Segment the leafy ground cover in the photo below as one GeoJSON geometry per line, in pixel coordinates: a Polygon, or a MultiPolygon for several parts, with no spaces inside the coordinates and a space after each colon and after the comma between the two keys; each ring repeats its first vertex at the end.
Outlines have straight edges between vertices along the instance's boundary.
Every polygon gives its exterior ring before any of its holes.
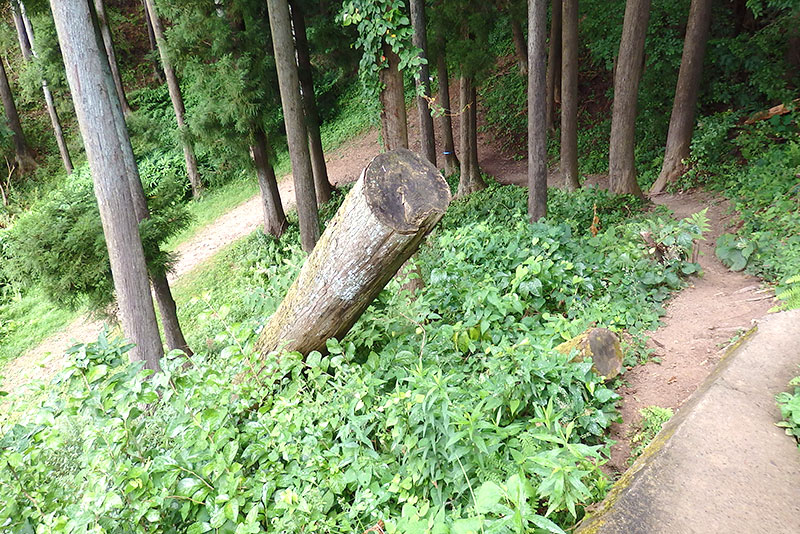
{"type": "Polygon", "coordinates": [[[615,416],[616,395],[592,372],[590,362],[574,363],[551,347],[594,323],[635,333],[656,326],[663,301],[693,267],[688,261],[692,238],[701,232],[696,221],[658,222],[661,214],[640,211],[591,188],[571,195],[552,192],[551,214],[563,213],[558,224],[526,222],[524,190],[494,184],[485,191],[455,202],[416,260],[427,284],[413,298],[396,278],[342,341],[330,340],[327,355],[272,354],[259,358],[251,349],[263,318],[272,312],[303,262],[295,224],[280,243],[257,233],[230,248],[215,264],[189,281],[207,292],[184,308],[195,356],[171,353],[164,362],[165,373],[143,380],[148,373],[126,362],[124,344],[106,337],[73,350],[75,361],[47,390],[44,400],[18,424],[7,424],[2,442],[0,493],[7,504],[0,513],[0,524],[12,529],[63,532],[256,532],[268,527],[279,531],[360,532],[383,519],[387,532],[561,532],[582,516],[584,506],[602,497],[608,483],[599,469],[609,449],[603,434],[615,416]],[[665,224],[657,239],[670,243],[672,255],[658,262],[641,240],[640,231],[665,224]],[[595,205],[603,224],[597,236],[590,230],[595,205]]]}
{"type": "Polygon", "coordinates": [[[778,426],[785,428],[786,434],[798,441],[798,446],[800,449],[800,376],[793,379],[788,385],[794,389],[792,391],[782,392],[777,396],[777,400],[783,420],[778,426]]]}

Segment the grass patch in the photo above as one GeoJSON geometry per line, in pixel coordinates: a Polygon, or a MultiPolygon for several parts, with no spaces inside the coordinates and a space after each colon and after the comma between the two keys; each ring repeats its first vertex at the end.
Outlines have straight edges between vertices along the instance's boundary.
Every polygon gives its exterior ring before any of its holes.
{"type": "Polygon", "coordinates": [[[2,308],[2,320],[0,320],[0,334],[2,334],[2,344],[0,344],[0,373],[7,364],[23,354],[29,349],[39,344],[53,333],[59,331],[85,311],[83,310],[71,311],[54,305],[43,295],[38,290],[34,289],[18,299],[13,300],[2,308]]]}

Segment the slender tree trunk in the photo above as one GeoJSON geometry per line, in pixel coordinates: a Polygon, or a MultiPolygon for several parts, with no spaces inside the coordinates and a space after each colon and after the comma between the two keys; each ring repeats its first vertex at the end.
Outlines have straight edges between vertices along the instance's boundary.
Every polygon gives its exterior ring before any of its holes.
{"type": "Polygon", "coordinates": [[[152,53],[158,52],[157,44],[149,11],[146,4],[146,0],[142,0],[142,4],[144,13],[145,24],[147,31],[152,66],[154,75],[159,82],[164,82],[164,76],[157,60],[152,57],[152,53]]]}
{"type": "Polygon", "coordinates": [[[452,125],[452,111],[450,99],[450,90],[444,43],[442,42],[440,47],[440,51],[437,58],[437,75],[439,86],[439,97],[443,110],[441,118],[441,129],[444,139],[443,143],[444,147],[445,173],[448,177],[456,172],[460,165],[459,161],[456,155],[455,148],[452,125]]]}
{"type": "Polygon", "coordinates": [[[278,238],[283,234],[288,225],[281,201],[279,189],[273,167],[269,160],[269,147],[267,138],[263,128],[255,130],[253,137],[253,143],[251,147],[251,154],[256,170],[261,193],[264,222],[264,232],[278,238]]]}
{"type": "Polygon", "coordinates": [[[643,194],[638,184],[634,156],[635,134],[635,124],[637,113],[637,100],[639,83],[641,78],[645,43],[651,0],[627,0],[619,53],[616,64],[609,159],[609,179],[611,191],[616,194],[632,194],[643,198],[643,194]]]}
{"type": "Polygon", "coordinates": [[[308,136],[308,141],[314,179],[317,202],[319,207],[330,201],[332,188],[329,180],[320,133],[320,119],[316,103],[309,49],[306,32],[305,16],[300,2],[293,0],[289,3],[297,53],[298,76],[300,81],[308,136]]]}
{"type": "Polygon", "coordinates": [[[460,79],[460,86],[459,90],[461,106],[460,133],[460,146],[461,150],[460,167],[460,177],[457,195],[459,197],[472,193],[485,187],[485,183],[481,178],[477,152],[477,124],[476,101],[476,90],[471,77],[463,74],[460,79]]]}
{"type": "Polygon", "coordinates": [[[135,345],[131,352],[131,359],[145,362],[148,368],[158,370],[163,351],[148,281],[147,270],[130,188],[136,176],[128,176],[136,161],[125,161],[132,152],[129,139],[126,147],[120,147],[120,133],[124,127],[124,119],[118,99],[114,95],[113,82],[105,53],[94,30],[89,4],[84,0],[52,0],[51,7],[65,64],[69,66],[66,72],[92,176],[110,259],[112,272],[124,333],[135,345]]]}
{"type": "Polygon", "coordinates": [[[143,0],[150,19],[155,36],[169,92],[182,142],[188,178],[192,189],[193,197],[198,198],[202,192],[203,186],[199,175],[197,162],[192,142],[187,136],[185,120],[185,108],[178,80],[167,53],[165,44],[166,42],[162,25],[155,10],[153,0],[143,0]]]}
{"type": "Polygon", "coordinates": [[[578,67],[578,0],[562,0],[562,41],[563,47],[561,89],[562,102],[561,111],[561,157],[560,168],[567,190],[573,191],[580,187],[578,176],[577,132],[578,67]]]}
{"type": "Polygon", "coordinates": [[[169,350],[180,350],[191,357],[193,352],[186,341],[179,322],[177,312],[177,306],[171,291],[165,271],[157,273],[151,273],[150,278],[156,302],[160,312],[162,326],[167,346],[169,350]]]}
{"type": "MultiPolygon", "coordinates": [[[[64,136],[59,117],[55,105],[53,97],[46,80],[42,77],[41,84],[46,106],[51,122],[61,158],[67,174],[72,174],[73,167],[70,155],[64,136]]],[[[32,57],[37,58],[33,28],[25,10],[24,4],[19,2],[20,14],[31,49],[32,57]]]]}
{"type": "Polygon", "coordinates": [[[281,303],[264,328],[256,344],[256,349],[263,355],[277,349],[307,353],[314,350],[324,351],[328,338],[345,335],[364,311],[419,246],[425,236],[442,217],[450,201],[449,188],[439,172],[431,163],[405,148],[379,154],[366,168],[325,231],[281,303]]]}
{"type": "Polygon", "coordinates": [[[528,0],[528,55],[529,59],[528,86],[528,212],[531,222],[535,222],[546,215],[547,197],[547,155],[546,151],[547,137],[546,112],[547,88],[545,75],[547,24],[547,0],[528,0]]]}
{"type": "Polygon", "coordinates": [[[514,44],[516,57],[520,71],[521,77],[527,77],[528,69],[528,60],[527,45],[523,31],[520,22],[512,14],[511,21],[512,39],[514,44]]]}
{"type": "Polygon", "coordinates": [[[113,40],[104,5],[104,0],[94,0],[94,4],[100,29],[100,31],[108,58],[110,68],[116,91],[121,103],[123,114],[127,116],[132,110],[127,100],[119,71],[119,68],[114,48],[113,40]]]}
{"type": "Polygon", "coordinates": [[[31,59],[32,55],[32,49],[23,20],[20,10],[20,5],[16,2],[12,2],[12,16],[14,23],[21,52],[24,60],[27,61],[31,59]]]}
{"type": "Polygon", "coordinates": [[[685,172],[684,160],[688,158],[701,79],[703,62],[710,27],[712,0],[692,0],[690,10],[672,112],[669,127],[664,160],[659,177],[650,189],[651,195],[663,192],[667,184],[673,181],[685,172]]]}
{"type": "Polygon", "coordinates": [[[412,41],[413,45],[421,50],[420,57],[425,61],[420,67],[419,76],[416,80],[417,92],[417,106],[420,122],[420,142],[423,154],[435,167],[436,158],[435,138],[433,120],[429,106],[429,101],[431,97],[430,77],[427,59],[428,52],[427,39],[427,31],[424,0],[410,0],[410,10],[413,33],[412,41]]]}
{"type": "Polygon", "coordinates": [[[408,140],[407,123],[402,74],[399,69],[400,58],[391,48],[388,44],[384,43],[382,51],[389,65],[380,71],[380,78],[384,88],[381,92],[380,97],[382,109],[381,114],[382,136],[387,151],[399,148],[409,148],[408,140]]]}
{"type": "Polygon", "coordinates": [[[300,89],[288,4],[287,0],[267,0],[274,54],[278,76],[279,86],[295,187],[298,213],[301,233],[301,243],[304,250],[309,253],[314,247],[320,235],[320,230],[313,172],[309,152],[304,110],[300,89]]]}
{"type": "Polygon", "coordinates": [[[28,145],[22,129],[18,113],[2,59],[0,59],[0,95],[9,127],[12,132],[12,137],[15,150],[15,156],[17,167],[22,175],[37,167],[32,151],[28,145]]]}
{"type": "Polygon", "coordinates": [[[560,94],[561,66],[562,60],[562,44],[561,40],[562,26],[562,0],[552,0],[551,22],[546,77],[547,96],[546,101],[546,123],[548,131],[554,129],[555,119],[555,105],[560,99],[556,97],[560,94]]]}

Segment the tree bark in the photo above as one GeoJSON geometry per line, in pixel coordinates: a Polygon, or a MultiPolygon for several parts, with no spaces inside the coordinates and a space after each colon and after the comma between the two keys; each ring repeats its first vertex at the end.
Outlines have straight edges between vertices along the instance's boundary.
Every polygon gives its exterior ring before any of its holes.
{"type": "Polygon", "coordinates": [[[193,352],[186,341],[180,325],[177,313],[177,306],[172,294],[165,271],[156,273],[151,273],[150,278],[156,302],[160,312],[161,320],[167,347],[171,350],[181,350],[187,355],[192,356],[193,352]]]}
{"type": "Polygon", "coordinates": [[[316,103],[309,49],[306,32],[305,16],[300,2],[293,0],[289,3],[297,53],[298,76],[300,81],[308,134],[308,141],[318,207],[322,206],[330,200],[332,192],[332,187],[329,180],[320,133],[320,127],[321,123],[316,103]]]}
{"type": "Polygon", "coordinates": [[[399,148],[408,148],[408,142],[407,123],[402,74],[399,69],[400,58],[391,48],[388,44],[384,43],[382,49],[388,65],[380,71],[380,79],[384,87],[380,95],[382,109],[381,114],[382,134],[387,151],[399,148]]]}
{"type": "Polygon", "coordinates": [[[153,0],[144,0],[146,9],[154,32],[171,101],[174,111],[178,128],[180,132],[188,178],[192,189],[193,198],[198,198],[202,193],[203,185],[199,175],[198,167],[193,144],[188,138],[186,131],[185,114],[185,108],[177,76],[166,51],[166,42],[163,27],[155,9],[153,0]]]}
{"type": "Polygon", "coordinates": [[[452,123],[452,111],[450,97],[450,90],[444,43],[442,42],[440,46],[440,51],[437,58],[437,75],[439,87],[439,98],[443,109],[441,119],[441,129],[443,137],[445,167],[445,175],[449,176],[455,173],[458,169],[460,164],[455,151],[452,123]]]}
{"type": "Polygon", "coordinates": [[[14,23],[20,48],[24,61],[30,60],[32,56],[32,49],[30,41],[28,37],[20,10],[20,5],[16,2],[12,2],[11,8],[12,12],[12,16],[14,23]]]}
{"type": "Polygon", "coordinates": [[[578,0],[562,0],[562,43],[563,47],[562,60],[561,94],[562,98],[561,115],[561,146],[560,169],[565,181],[565,186],[568,191],[574,191],[580,187],[578,176],[577,131],[578,68],[578,0]]]}
{"type": "Polygon", "coordinates": [[[282,105],[295,187],[295,193],[300,226],[302,247],[307,252],[311,252],[319,238],[320,230],[313,172],[309,152],[304,110],[300,89],[288,4],[287,0],[267,0],[272,39],[282,105]]]}
{"type": "Polygon", "coordinates": [[[114,95],[113,83],[105,54],[94,31],[89,4],[82,0],[52,0],[51,6],[71,92],[92,176],[108,250],[124,333],[135,345],[130,354],[132,360],[144,361],[147,368],[158,370],[163,351],[148,281],[148,275],[130,188],[132,182],[139,176],[130,176],[131,169],[135,167],[135,161],[126,161],[132,153],[129,139],[126,147],[120,147],[120,134],[124,127],[124,119],[118,99],[114,95]]]}
{"type": "Polygon", "coordinates": [[[664,161],[658,178],[649,191],[651,195],[663,192],[666,185],[682,175],[686,169],[683,160],[688,158],[702,73],[703,61],[710,27],[712,0],[692,0],[690,10],[672,112],[668,132],[664,161]]]}
{"type": "Polygon", "coordinates": [[[450,201],[449,187],[437,170],[426,160],[405,148],[380,154],[369,164],[326,229],[313,253],[308,258],[286,296],[265,327],[256,345],[258,351],[264,354],[277,349],[307,353],[315,350],[324,352],[328,338],[343,336],[403,264],[418,248],[424,237],[442,217],[450,201]]]}
{"type": "Polygon", "coordinates": [[[100,31],[108,58],[110,68],[116,91],[121,103],[123,113],[126,117],[132,110],[127,100],[121,78],[114,48],[113,40],[104,5],[104,0],[94,0],[95,11],[97,15],[100,31]]]}
{"type": "MultiPolygon", "coordinates": [[[[51,122],[59,151],[65,169],[68,175],[73,172],[73,167],[69,151],[64,136],[60,121],[55,105],[53,97],[46,80],[42,77],[41,84],[46,106],[51,122]]],[[[31,47],[31,54],[33,58],[38,58],[35,47],[35,42],[32,25],[27,15],[24,5],[20,2],[18,5],[20,9],[20,14],[28,41],[31,47]]]]}
{"type": "Polygon", "coordinates": [[[619,52],[616,64],[609,158],[609,179],[611,191],[616,194],[630,194],[643,197],[637,178],[634,154],[638,90],[642,72],[645,44],[651,0],[627,0],[619,52]]]}
{"type": "Polygon", "coordinates": [[[417,106],[420,122],[420,142],[423,155],[436,167],[436,157],[435,138],[433,120],[429,106],[429,102],[431,97],[430,78],[428,63],[427,31],[424,0],[410,0],[410,7],[411,21],[413,29],[412,44],[421,50],[420,55],[424,62],[420,67],[419,76],[416,80],[417,94],[417,106]]]}
{"type": "Polygon", "coordinates": [[[485,184],[480,175],[477,152],[477,132],[476,93],[472,78],[463,74],[460,79],[460,85],[459,90],[461,107],[460,134],[460,149],[461,153],[460,166],[460,176],[457,197],[464,196],[484,188],[485,184]]]}
{"type": "MultiPolygon", "coordinates": [[[[145,24],[147,31],[149,46],[151,53],[156,53],[158,50],[157,44],[149,11],[146,4],[146,0],[142,0],[142,4],[144,13],[145,24]]],[[[159,65],[157,60],[153,58],[151,54],[151,62],[154,74],[156,78],[159,82],[164,82],[164,76],[159,65]]]]}
{"type": "Polygon", "coordinates": [[[23,174],[37,167],[32,151],[28,145],[22,129],[18,113],[2,59],[0,59],[0,95],[9,127],[12,132],[12,138],[14,146],[16,163],[20,173],[23,174]]]}
{"type": "Polygon", "coordinates": [[[253,135],[254,139],[251,148],[251,154],[256,170],[261,194],[264,223],[264,232],[277,238],[281,236],[287,228],[288,224],[281,201],[279,190],[273,167],[269,159],[269,147],[267,138],[263,128],[258,128],[253,135]]]}
{"type": "Polygon", "coordinates": [[[547,0],[528,0],[528,54],[529,60],[528,85],[528,214],[531,222],[535,222],[546,215],[547,197],[547,136],[546,109],[547,91],[545,70],[546,54],[545,48],[547,33],[547,0]]]}
{"type": "Polygon", "coordinates": [[[511,19],[512,40],[514,44],[516,57],[521,76],[523,77],[527,77],[528,71],[528,53],[526,40],[520,23],[512,14],[511,19]]]}
{"type": "Polygon", "coordinates": [[[552,0],[551,23],[550,31],[546,78],[547,93],[546,106],[546,122],[548,132],[554,128],[555,120],[555,105],[560,99],[558,98],[561,78],[562,48],[561,36],[562,28],[562,0],[552,0]]]}

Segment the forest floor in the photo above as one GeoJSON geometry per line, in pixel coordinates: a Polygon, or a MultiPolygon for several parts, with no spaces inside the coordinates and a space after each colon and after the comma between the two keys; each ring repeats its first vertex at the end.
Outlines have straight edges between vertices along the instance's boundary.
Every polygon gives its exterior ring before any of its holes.
{"type": "MultiPolygon", "coordinates": [[[[641,418],[638,410],[653,405],[677,410],[714,368],[732,339],[749,329],[755,320],[764,316],[772,305],[772,291],[762,288],[762,282],[755,277],[730,271],[714,255],[714,245],[718,236],[736,223],[736,215],[730,213],[728,201],[700,190],[686,193],[660,195],[651,200],[672,209],[676,218],[683,218],[707,207],[711,230],[700,244],[699,262],[703,270],[703,276],[689,278],[689,285],[668,302],[662,326],[653,333],[648,345],[654,352],[650,361],[626,371],[620,389],[622,422],[613,425],[610,436],[616,441],[607,467],[610,473],[621,473],[627,468],[630,451],[630,438],[641,418]]],[[[31,380],[51,377],[66,364],[65,350],[74,344],[94,340],[103,327],[103,322],[84,316],[75,320],[64,329],[6,366],[1,389],[18,395],[31,380]]],[[[257,195],[223,215],[177,247],[178,260],[171,278],[178,283],[181,277],[209,259],[226,246],[257,229],[263,218],[257,195]]],[[[377,130],[371,129],[346,142],[327,156],[329,177],[335,185],[355,181],[365,166],[380,150],[377,130]]],[[[525,186],[527,163],[503,152],[498,141],[490,133],[480,132],[479,137],[479,156],[483,170],[502,182],[525,186]]],[[[294,188],[290,175],[280,180],[280,191],[285,210],[294,205],[294,188]]],[[[419,150],[418,123],[415,112],[409,112],[409,131],[412,150],[419,150]]],[[[561,186],[559,173],[552,173],[548,180],[550,186],[561,186]]],[[[586,182],[603,187],[604,176],[592,176],[586,182]]],[[[453,117],[453,125],[458,147],[458,117],[453,117]]],[[[441,138],[437,122],[437,140],[441,138]]]]}

